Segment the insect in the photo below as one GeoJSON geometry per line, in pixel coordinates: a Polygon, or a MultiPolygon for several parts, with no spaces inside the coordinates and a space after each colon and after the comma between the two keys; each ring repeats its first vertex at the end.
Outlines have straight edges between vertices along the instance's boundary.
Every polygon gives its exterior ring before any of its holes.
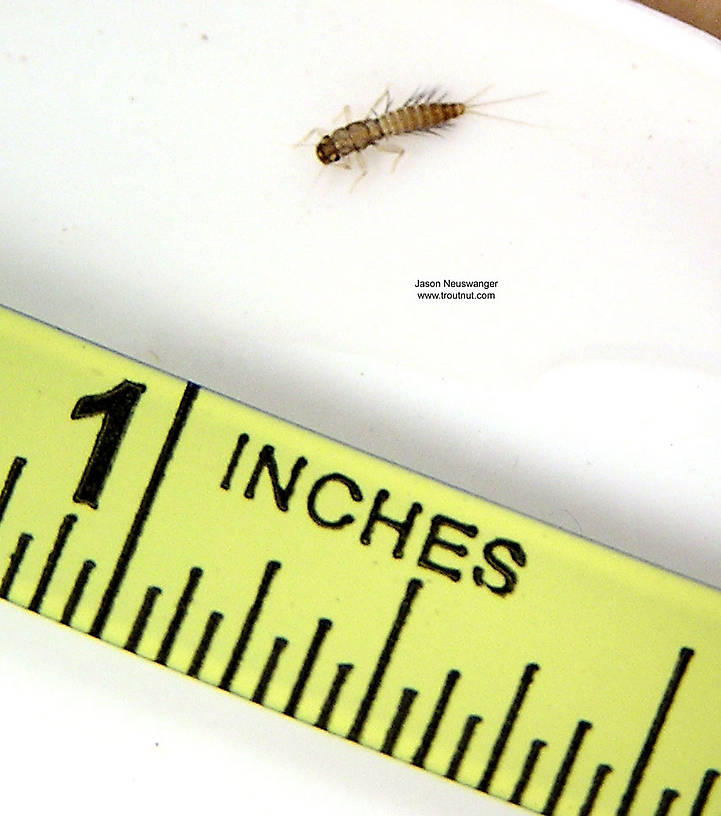
{"type": "Polygon", "coordinates": [[[408,134],[437,134],[458,118],[467,113],[523,124],[529,123],[492,114],[479,110],[483,106],[535,96],[538,92],[521,96],[478,102],[474,101],[488,90],[490,85],[464,102],[449,102],[435,89],[414,92],[401,106],[392,110],[389,90],[385,91],[373,105],[365,119],[352,121],[349,105],[343,109],[347,124],[326,134],[315,127],[299,144],[304,143],[314,132],[322,136],[315,149],[316,156],[323,165],[338,163],[346,169],[351,169],[351,157],[355,156],[362,172],[352,186],[351,191],[367,173],[367,165],[361,152],[370,146],[397,155],[391,168],[394,170],[405,151],[401,146],[385,141],[390,138],[408,134]],[[385,107],[380,115],[375,110],[385,100],[385,107]]]}

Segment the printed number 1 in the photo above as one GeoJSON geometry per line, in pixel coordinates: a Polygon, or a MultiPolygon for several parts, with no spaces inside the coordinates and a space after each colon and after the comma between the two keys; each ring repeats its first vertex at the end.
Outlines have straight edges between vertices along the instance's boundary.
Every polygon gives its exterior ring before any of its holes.
{"type": "Polygon", "coordinates": [[[99,498],[128,425],[134,409],[147,386],[143,384],[126,380],[104,393],[81,396],[76,403],[71,413],[71,419],[80,419],[101,414],[103,418],[93,448],[73,497],[76,503],[86,504],[97,510],[99,498]]]}

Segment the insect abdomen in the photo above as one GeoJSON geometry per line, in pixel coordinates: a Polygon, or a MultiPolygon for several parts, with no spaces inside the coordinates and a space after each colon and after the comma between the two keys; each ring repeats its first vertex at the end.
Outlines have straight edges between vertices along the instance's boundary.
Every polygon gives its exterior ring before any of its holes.
{"type": "Polygon", "coordinates": [[[442,124],[463,114],[465,110],[463,103],[426,103],[408,106],[384,114],[377,120],[384,136],[393,136],[423,130],[427,130],[442,124]]]}

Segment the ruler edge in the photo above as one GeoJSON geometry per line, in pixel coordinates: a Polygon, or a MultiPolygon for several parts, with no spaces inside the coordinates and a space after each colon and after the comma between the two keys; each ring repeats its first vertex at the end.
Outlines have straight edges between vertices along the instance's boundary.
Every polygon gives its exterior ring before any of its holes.
{"type": "Polygon", "coordinates": [[[0,309],[21,320],[56,332],[63,336],[107,353],[119,360],[127,360],[138,366],[151,369],[155,373],[181,384],[191,383],[198,386],[199,390],[215,398],[237,404],[248,410],[322,439],[332,444],[341,446],[397,470],[402,474],[407,473],[492,506],[520,518],[529,520],[542,527],[571,538],[574,542],[598,548],[607,554],[654,571],[658,577],[667,576],[686,582],[710,598],[721,596],[721,586],[714,585],[605,543],[563,528],[558,525],[475,493],[468,489],[461,487],[333,437],[295,421],[258,407],[163,369],[158,366],[136,358],[22,311],[0,302],[0,309]]]}

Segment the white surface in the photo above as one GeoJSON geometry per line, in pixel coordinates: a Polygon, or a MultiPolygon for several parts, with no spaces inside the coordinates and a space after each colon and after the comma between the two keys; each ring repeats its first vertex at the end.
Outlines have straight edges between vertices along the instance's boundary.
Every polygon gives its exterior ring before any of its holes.
{"type": "MultiPolygon", "coordinates": [[[[56,6],[25,1],[0,10],[0,302],[368,451],[692,577],[720,586],[721,312],[721,44],[631,2],[420,2],[407,6],[365,2],[288,4],[68,2],[56,6]],[[419,85],[439,84],[461,99],[493,82],[490,99],[544,90],[544,95],[493,107],[492,111],[534,123],[535,128],[468,116],[442,139],[406,138],[406,154],[391,176],[389,155],[369,155],[370,175],[349,195],[353,175],[335,167],[319,172],[312,150],[290,148],[311,126],[326,127],[346,103],[361,117],[387,84],[400,101],[419,85]],[[496,301],[417,301],[416,278],[497,279],[496,301]]],[[[513,809],[229,697],[3,605],[0,696],[3,701],[5,802],[28,796],[35,812],[76,803],[80,813],[105,813],[219,810],[268,814],[506,814],[513,809]]]]}

